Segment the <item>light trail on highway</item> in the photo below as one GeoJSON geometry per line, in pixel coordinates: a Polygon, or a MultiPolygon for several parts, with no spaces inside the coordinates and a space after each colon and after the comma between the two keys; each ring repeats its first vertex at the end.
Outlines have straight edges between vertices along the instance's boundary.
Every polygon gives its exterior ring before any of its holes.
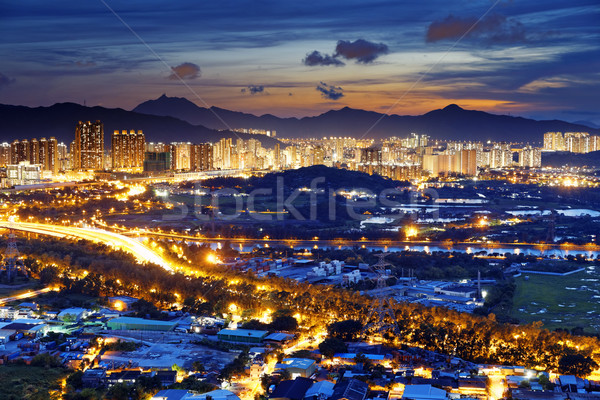
{"type": "Polygon", "coordinates": [[[38,223],[12,222],[2,221],[0,227],[56,237],[75,237],[96,242],[103,243],[131,254],[141,262],[154,263],[169,271],[173,271],[173,267],[168,261],[136,239],[112,232],[96,228],[90,228],[68,227],[48,224],[38,223]]]}
{"type": "Polygon", "coordinates": [[[33,291],[29,291],[18,295],[2,298],[0,298],[0,305],[3,304],[18,300],[26,299],[29,298],[34,297],[40,294],[47,293],[53,290],[55,290],[55,288],[51,287],[47,287],[45,288],[33,291]]]}

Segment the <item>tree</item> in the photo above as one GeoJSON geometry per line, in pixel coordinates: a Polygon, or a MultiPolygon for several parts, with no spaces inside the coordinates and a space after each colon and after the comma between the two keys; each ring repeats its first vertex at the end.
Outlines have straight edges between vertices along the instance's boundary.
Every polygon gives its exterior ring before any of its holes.
{"type": "Polygon", "coordinates": [[[554,389],[554,385],[545,374],[541,374],[538,381],[544,390],[552,390],[554,389]]]}
{"type": "Polygon", "coordinates": [[[59,272],[57,268],[52,266],[47,266],[42,269],[39,274],[40,282],[44,284],[48,284],[56,282],[58,280],[59,272]]]}
{"type": "Polygon", "coordinates": [[[269,327],[269,325],[263,323],[256,319],[252,319],[244,323],[242,326],[243,329],[258,330],[267,330],[269,327]]]}
{"type": "Polygon", "coordinates": [[[87,389],[84,389],[79,392],[73,392],[69,393],[64,396],[64,400],[101,400],[102,398],[101,394],[99,393],[95,390],[90,388],[85,388],[87,389]]]}
{"type": "Polygon", "coordinates": [[[530,381],[524,380],[520,382],[519,387],[520,388],[530,389],[531,387],[530,381]]]}
{"type": "Polygon", "coordinates": [[[341,339],[343,341],[352,341],[356,339],[359,335],[363,327],[362,322],[355,320],[346,320],[342,321],[336,322],[328,326],[328,332],[330,337],[341,339]]]}
{"type": "Polygon", "coordinates": [[[590,374],[591,371],[598,368],[598,364],[590,357],[587,357],[579,353],[575,353],[573,354],[566,354],[562,356],[559,360],[558,365],[558,370],[561,374],[574,375],[581,377],[584,377],[590,374]]]}
{"type": "Polygon", "coordinates": [[[200,372],[204,372],[205,370],[204,364],[201,361],[197,360],[192,363],[192,369],[195,371],[200,372]]]}
{"type": "Polygon", "coordinates": [[[279,316],[274,319],[270,326],[273,330],[282,331],[293,331],[297,330],[298,326],[298,322],[294,317],[290,316],[279,316]]]}
{"type": "Polygon", "coordinates": [[[41,354],[36,354],[31,361],[31,365],[35,366],[48,367],[58,367],[62,366],[62,361],[56,356],[52,356],[46,352],[41,354]]]}
{"type": "Polygon", "coordinates": [[[83,386],[83,380],[82,382],[83,372],[79,370],[77,371],[76,371],[67,378],[66,383],[70,386],[77,390],[81,389],[83,386]]]}
{"type": "Polygon", "coordinates": [[[185,370],[177,364],[176,363],[172,365],[171,368],[172,371],[175,371],[179,373],[179,372],[183,372],[185,370]]]}
{"type": "Polygon", "coordinates": [[[194,391],[200,393],[209,392],[218,388],[215,385],[202,381],[198,379],[194,376],[189,376],[182,380],[182,382],[174,384],[168,387],[171,389],[181,389],[194,391]]]}
{"type": "Polygon", "coordinates": [[[124,383],[117,383],[110,387],[107,393],[107,399],[114,400],[129,400],[130,386],[124,383]]]}
{"type": "Polygon", "coordinates": [[[325,339],[322,343],[319,344],[319,350],[324,357],[331,358],[337,353],[342,353],[347,351],[347,347],[345,343],[341,339],[334,337],[325,339]]]}
{"type": "Polygon", "coordinates": [[[289,355],[290,358],[309,358],[309,359],[314,357],[313,353],[311,353],[311,351],[304,349],[302,350],[298,350],[294,352],[289,355]]]}

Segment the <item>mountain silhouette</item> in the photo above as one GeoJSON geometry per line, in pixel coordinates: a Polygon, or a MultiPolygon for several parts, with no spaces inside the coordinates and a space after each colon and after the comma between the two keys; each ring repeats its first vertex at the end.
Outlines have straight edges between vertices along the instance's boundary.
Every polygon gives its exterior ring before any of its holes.
{"type": "Polygon", "coordinates": [[[114,130],[143,130],[147,142],[162,142],[169,143],[177,141],[197,143],[210,142],[215,142],[223,138],[241,138],[246,140],[252,137],[260,140],[267,147],[271,147],[278,141],[263,135],[240,134],[227,131],[219,131],[169,116],[161,116],[145,114],[124,110],[119,108],[113,109],[96,106],[88,107],[73,103],[58,103],[49,107],[40,107],[32,108],[24,106],[0,105],[0,140],[10,142],[15,139],[48,138],[54,136],[59,141],[68,144],[74,140],[76,124],[80,121],[92,121],[99,120],[104,124],[105,142],[105,147],[110,148],[110,136],[114,130]]]}
{"type": "Polygon", "coordinates": [[[188,141],[194,143],[215,142],[225,137],[246,139],[253,138],[259,139],[267,147],[272,147],[278,140],[261,135],[253,135],[230,132],[229,129],[250,128],[276,130],[278,137],[305,138],[311,137],[348,136],[380,139],[393,136],[406,137],[412,132],[426,134],[437,140],[454,140],[532,142],[540,143],[543,139],[543,133],[550,131],[584,131],[594,135],[600,134],[600,129],[558,120],[542,121],[464,109],[455,104],[417,116],[385,115],[380,113],[346,107],[336,110],[331,110],[317,116],[298,118],[282,118],[268,114],[260,116],[216,107],[200,107],[187,99],[163,95],[157,99],[143,102],[131,111],[118,108],[88,107],[73,103],[58,103],[49,107],[31,107],[0,104],[0,140],[7,141],[55,136],[58,140],[69,144],[74,138],[75,127],[78,121],[99,120],[104,123],[106,147],[110,147],[110,136],[114,130],[143,130],[147,141],[161,142],[188,141]]]}
{"type": "Polygon", "coordinates": [[[331,110],[317,116],[298,118],[281,118],[268,114],[259,116],[215,107],[207,108],[198,106],[187,99],[163,95],[157,99],[146,101],[134,108],[135,112],[179,118],[193,124],[199,124],[213,129],[240,128],[251,128],[276,130],[278,136],[297,138],[335,136],[367,137],[380,139],[393,136],[406,137],[412,132],[430,135],[433,139],[450,140],[533,142],[542,142],[544,133],[550,131],[585,131],[591,134],[599,134],[600,130],[592,127],[558,120],[540,121],[525,118],[494,114],[473,110],[466,110],[455,104],[417,116],[386,115],[376,112],[346,107],[336,110],[331,110]],[[226,122],[226,127],[216,115],[226,122]]]}

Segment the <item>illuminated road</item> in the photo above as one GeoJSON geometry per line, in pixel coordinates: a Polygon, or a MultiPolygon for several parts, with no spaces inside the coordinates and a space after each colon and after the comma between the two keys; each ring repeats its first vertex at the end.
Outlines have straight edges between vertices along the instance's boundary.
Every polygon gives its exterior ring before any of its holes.
{"type": "Polygon", "coordinates": [[[131,254],[141,262],[147,262],[156,264],[169,271],[173,270],[171,264],[155,252],[136,239],[112,232],[107,231],[96,228],[89,228],[69,227],[38,223],[11,222],[3,221],[0,224],[0,228],[10,228],[16,230],[57,237],[61,238],[68,237],[73,237],[106,244],[115,248],[131,254]]]}
{"type": "Polygon", "coordinates": [[[546,243],[548,244],[517,242],[502,243],[498,242],[478,242],[458,241],[452,242],[420,240],[402,241],[391,240],[349,239],[284,239],[260,238],[237,238],[194,236],[176,233],[158,232],[141,228],[135,228],[129,229],[104,225],[111,229],[117,230],[128,236],[162,237],[179,240],[220,243],[218,242],[241,244],[255,243],[259,244],[313,247],[338,247],[342,246],[373,247],[403,247],[407,249],[420,246],[445,249],[449,251],[469,248],[473,253],[482,250],[495,251],[517,250],[521,248],[537,250],[541,252],[552,250],[571,251],[583,251],[592,253],[600,251],[600,246],[593,244],[583,245],[546,243]]]}
{"type": "Polygon", "coordinates": [[[14,296],[3,298],[0,299],[0,304],[3,304],[18,300],[26,299],[29,298],[34,297],[40,294],[46,293],[50,291],[54,290],[54,288],[48,287],[42,289],[34,291],[30,291],[14,296]]]}

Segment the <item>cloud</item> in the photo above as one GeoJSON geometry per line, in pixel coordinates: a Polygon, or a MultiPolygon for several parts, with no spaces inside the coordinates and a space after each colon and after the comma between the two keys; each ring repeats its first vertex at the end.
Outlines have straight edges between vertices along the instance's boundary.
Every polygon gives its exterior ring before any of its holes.
{"type": "Polygon", "coordinates": [[[92,61],[76,61],[75,64],[78,67],[84,68],[97,66],[96,65],[96,63],[92,61]]]}
{"type": "Polygon", "coordinates": [[[311,53],[308,53],[304,59],[303,58],[303,63],[308,66],[327,66],[331,65],[340,66],[346,65],[342,61],[328,54],[323,54],[316,50],[311,53]]]}
{"type": "Polygon", "coordinates": [[[242,93],[246,93],[247,91],[252,95],[263,93],[267,93],[263,90],[265,89],[263,85],[250,85],[246,87],[248,88],[242,88],[241,91],[242,93]]]}
{"type": "Polygon", "coordinates": [[[435,21],[431,23],[427,30],[426,39],[429,43],[447,39],[459,39],[463,37],[467,38],[478,39],[491,43],[509,43],[522,42],[526,40],[525,30],[523,25],[519,21],[509,20],[504,16],[499,14],[496,14],[485,17],[481,21],[474,17],[457,17],[450,15],[441,21],[435,21]]]}
{"type": "Polygon", "coordinates": [[[201,76],[201,71],[199,66],[194,63],[186,62],[171,68],[173,73],[167,78],[171,80],[188,79],[193,79],[197,78],[201,76]]]}
{"type": "Polygon", "coordinates": [[[0,87],[9,86],[7,85],[14,83],[16,80],[14,78],[10,78],[2,73],[0,73],[0,87]]]}
{"type": "Polygon", "coordinates": [[[341,87],[337,87],[330,85],[326,84],[326,83],[321,81],[316,88],[317,91],[321,92],[322,97],[332,100],[338,100],[342,97],[344,97],[343,90],[341,87]]]}
{"type": "Polygon", "coordinates": [[[387,45],[383,43],[374,43],[363,39],[359,39],[353,42],[342,40],[337,42],[335,57],[340,56],[349,60],[354,59],[359,63],[367,64],[372,62],[381,55],[387,54],[389,50],[387,45]]]}

